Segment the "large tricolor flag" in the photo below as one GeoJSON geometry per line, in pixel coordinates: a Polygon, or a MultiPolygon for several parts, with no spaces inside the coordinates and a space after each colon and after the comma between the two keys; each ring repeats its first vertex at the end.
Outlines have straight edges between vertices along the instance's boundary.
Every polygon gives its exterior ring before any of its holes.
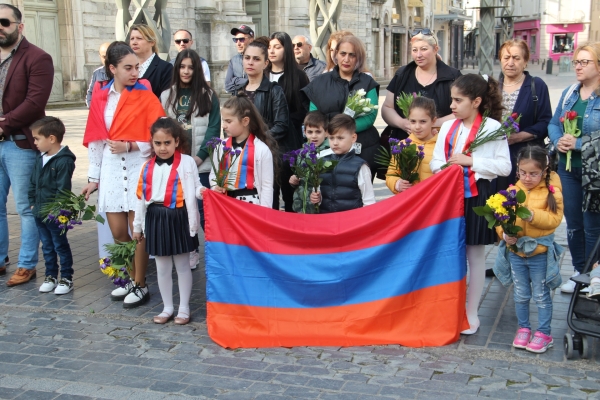
{"type": "Polygon", "coordinates": [[[413,347],[446,345],[457,340],[461,331],[469,328],[465,313],[466,283],[465,229],[463,205],[463,173],[461,167],[451,167],[403,193],[364,208],[340,213],[316,215],[289,214],[242,202],[211,191],[205,191],[207,303],[207,323],[209,336],[222,347],[329,346],[346,346],[384,344],[400,344],[413,347]]]}

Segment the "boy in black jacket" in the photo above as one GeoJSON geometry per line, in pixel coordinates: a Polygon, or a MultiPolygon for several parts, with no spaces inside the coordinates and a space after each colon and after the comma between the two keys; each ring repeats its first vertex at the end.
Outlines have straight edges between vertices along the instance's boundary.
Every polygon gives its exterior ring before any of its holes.
{"type": "Polygon", "coordinates": [[[51,221],[47,222],[42,221],[48,216],[40,214],[40,210],[43,205],[52,201],[61,190],[71,190],[71,181],[75,167],[76,156],[65,146],[61,146],[65,130],[64,124],[58,118],[47,116],[36,122],[30,127],[37,147],[41,154],[38,157],[30,180],[29,193],[29,202],[33,212],[41,241],[46,269],[46,278],[39,291],[45,293],[53,291],[58,295],[69,293],[73,288],[73,257],[66,233],[61,235],[61,230],[55,222],[51,221]],[[58,282],[58,269],[57,254],[60,259],[60,266],[61,278],[58,282]]]}

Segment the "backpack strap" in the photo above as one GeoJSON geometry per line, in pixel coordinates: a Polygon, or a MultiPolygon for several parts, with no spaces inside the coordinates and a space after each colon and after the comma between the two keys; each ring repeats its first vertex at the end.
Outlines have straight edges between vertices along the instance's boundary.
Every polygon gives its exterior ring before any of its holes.
{"type": "Polygon", "coordinates": [[[535,86],[535,77],[533,76],[531,76],[531,85],[532,99],[534,103],[534,123],[537,122],[537,109],[538,97],[536,93],[535,86]]]}
{"type": "Polygon", "coordinates": [[[563,100],[562,106],[563,110],[563,112],[567,102],[567,101],[570,97],[572,93],[576,90],[579,85],[578,83],[574,83],[576,84],[572,84],[567,92],[564,97],[563,100]]]}

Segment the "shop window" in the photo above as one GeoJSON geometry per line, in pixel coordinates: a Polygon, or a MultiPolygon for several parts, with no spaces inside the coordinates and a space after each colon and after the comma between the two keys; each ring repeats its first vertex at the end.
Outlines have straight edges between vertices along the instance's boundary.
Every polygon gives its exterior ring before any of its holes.
{"type": "Polygon", "coordinates": [[[536,53],[536,35],[531,35],[530,40],[530,52],[534,54],[536,53]]]}
{"type": "Polygon", "coordinates": [[[392,65],[400,65],[401,61],[401,35],[399,34],[393,34],[392,37],[392,65]]]}
{"type": "Polygon", "coordinates": [[[574,49],[574,37],[575,33],[568,33],[564,34],[554,34],[553,39],[553,53],[572,53],[574,49]]]}

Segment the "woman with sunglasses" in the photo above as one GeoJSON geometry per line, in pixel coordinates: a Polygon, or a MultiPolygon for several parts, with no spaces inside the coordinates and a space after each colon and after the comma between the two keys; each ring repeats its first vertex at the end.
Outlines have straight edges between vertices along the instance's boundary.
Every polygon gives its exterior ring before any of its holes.
{"type": "MultiPolygon", "coordinates": [[[[302,131],[302,125],[308,109],[308,102],[303,102],[304,98],[300,92],[309,82],[307,75],[299,67],[294,56],[292,41],[289,35],[284,32],[274,32],[270,37],[268,52],[269,64],[266,71],[271,82],[278,82],[284,92],[289,111],[289,118],[290,128],[285,141],[279,144],[279,149],[281,154],[301,147],[303,142],[302,131]]],[[[289,180],[293,173],[290,167],[281,160],[282,169],[279,178],[280,186],[276,180],[274,190],[274,199],[279,197],[279,191],[281,190],[286,212],[293,212],[293,194],[295,189],[289,184],[289,180]]]]}
{"type": "Polygon", "coordinates": [[[407,118],[396,104],[397,97],[403,93],[416,93],[435,100],[438,117],[435,124],[440,127],[443,122],[454,118],[450,109],[451,100],[450,87],[454,80],[461,75],[460,71],[445,64],[438,56],[439,47],[433,32],[429,29],[420,29],[412,32],[411,45],[411,53],[413,61],[397,70],[391,82],[387,87],[387,94],[381,111],[383,119],[389,125],[381,136],[402,139],[407,138],[410,125],[407,118]]]}
{"type": "MultiPolygon", "coordinates": [[[[597,170],[591,171],[583,167],[597,162],[598,152],[582,152],[582,146],[593,148],[598,146],[600,126],[600,43],[590,43],[579,47],[575,50],[572,61],[578,83],[572,85],[564,90],[553,117],[548,126],[549,137],[559,153],[558,173],[563,187],[564,199],[564,214],[567,224],[567,241],[571,253],[573,266],[575,270],[573,276],[577,276],[583,271],[585,260],[589,257],[600,234],[600,192],[590,189],[600,187],[597,176],[597,170]],[[564,133],[563,120],[568,112],[576,112],[577,127],[582,132],[579,137],[564,133]],[[567,167],[567,152],[571,152],[570,159],[570,171],[567,167]]],[[[570,293],[574,291],[575,283],[569,280],[560,287],[563,292],[570,293]]]]}
{"type": "Polygon", "coordinates": [[[153,93],[159,98],[162,92],[168,88],[170,84],[173,67],[169,62],[162,60],[158,54],[157,36],[153,29],[144,24],[136,24],[131,27],[129,41],[130,46],[138,57],[139,61],[139,78],[143,78],[150,82],[153,93]]]}
{"type": "MultiPolygon", "coordinates": [[[[365,97],[371,100],[371,104],[378,105],[379,84],[368,74],[363,72],[366,61],[366,51],[363,43],[356,37],[352,35],[346,35],[339,39],[334,56],[337,66],[330,72],[316,77],[302,90],[310,101],[309,111],[319,110],[331,118],[336,115],[344,112],[349,95],[361,89],[366,93],[365,97]]],[[[377,167],[375,161],[375,155],[378,151],[379,145],[379,134],[374,125],[377,114],[376,109],[368,114],[356,118],[357,148],[356,153],[368,163],[373,180],[377,167]]]]}

